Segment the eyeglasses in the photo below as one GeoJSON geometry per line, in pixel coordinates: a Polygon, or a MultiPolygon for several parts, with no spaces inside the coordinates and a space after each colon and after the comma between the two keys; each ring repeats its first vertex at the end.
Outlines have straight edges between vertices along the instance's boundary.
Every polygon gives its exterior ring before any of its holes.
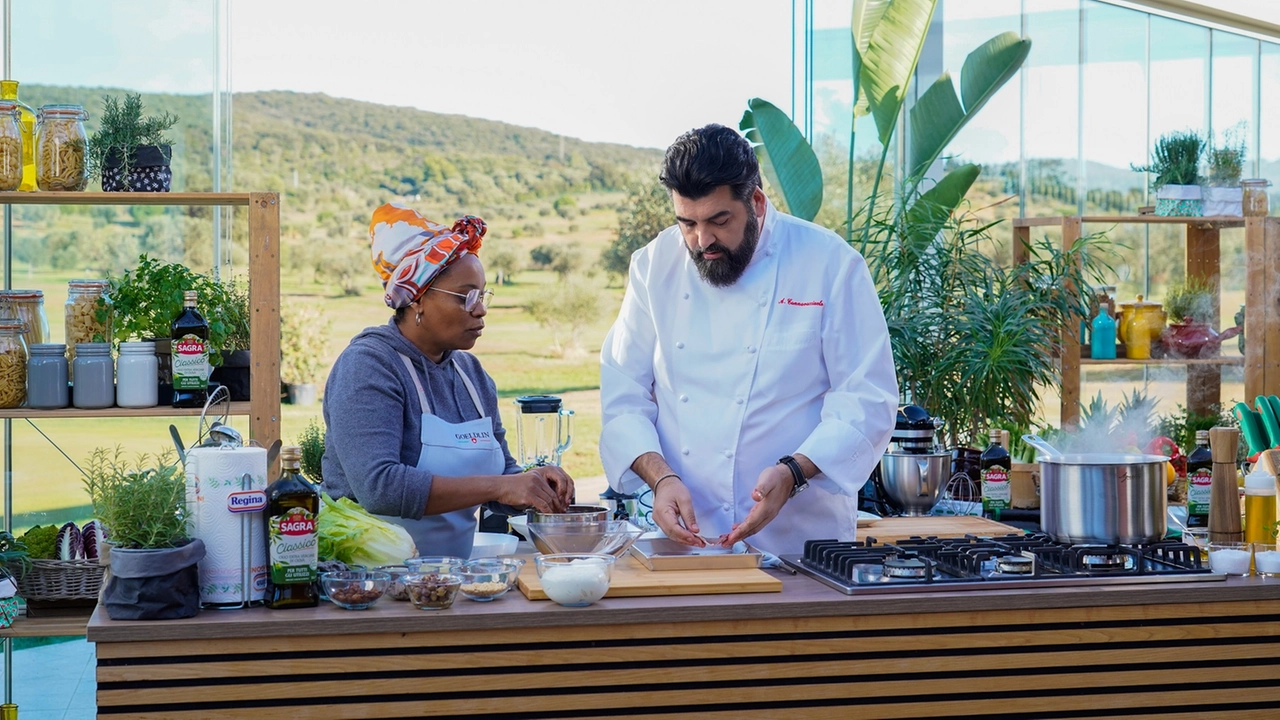
{"type": "Polygon", "coordinates": [[[434,287],[429,287],[428,289],[465,299],[463,305],[465,311],[469,313],[473,312],[478,305],[487,309],[492,301],[495,292],[491,289],[482,290],[475,288],[471,289],[465,294],[441,289],[434,287]]]}

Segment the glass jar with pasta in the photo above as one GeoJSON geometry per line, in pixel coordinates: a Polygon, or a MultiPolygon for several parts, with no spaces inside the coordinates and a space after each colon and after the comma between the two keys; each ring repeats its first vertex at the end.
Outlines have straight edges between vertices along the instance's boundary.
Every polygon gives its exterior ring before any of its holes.
{"type": "Polygon", "coordinates": [[[0,318],[0,408],[18,408],[26,402],[27,385],[27,350],[22,338],[24,322],[16,318],[0,318]]]}
{"type": "Polygon", "coordinates": [[[44,296],[42,290],[26,290],[17,289],[0,291],[0,317],[15,317],[26,322],[26,330],[24,334],[24,340],[28,348],[35,344],[45,343],[49,341],[49,326],[44,304],[44,296]]]}
{"type": "Polygon", "coordinates": [[[65,342],[67,346],[69,363],[74,362],[75,346],[82,343],[92,343],[111,342],[112,336],[113,304],[107,294],[109,287],[109,281],[101,279],[81,279],[68,281],[68,296],[65,306],[65,342]]]}
{"type": "Polygon", "coordinates": [[[10,100],[0,100],[0,191],[15,191],[21,186],[23,170],[23,145],[17,104],[10,100]]]}
{"type": "Polygon", "coordinates": [[[84,126],[87,114],[80,105],[43,105],[39,111],[36,132],[36,178],[38,188],[43,191],[83,191],[88,184],[87,151],[87,137],[84,126]]]}

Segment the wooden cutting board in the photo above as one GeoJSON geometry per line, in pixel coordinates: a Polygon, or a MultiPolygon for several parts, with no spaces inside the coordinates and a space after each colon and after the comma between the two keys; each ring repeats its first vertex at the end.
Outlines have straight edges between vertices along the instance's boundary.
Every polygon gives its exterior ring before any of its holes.
{"type": "Polygon", "coordinates": [[[930,516],[928,517],[908,517],[886,518],[871,521],[865,525],[859,521],[858,530],[858,539],[874,538],[881,544],[888,543],[914,536],[959,537],[969,534],[984,536],[1003,535],[1012,533],[1020,534],[1025,531],[984,518],[975,516],[930,516]]]}
{"type": "MultiPolygon", "coordinates": [[[[782,581],[756,568],[719,569],[713,570],[683,570],[651,571],[630,555],[626,555],[615,564],[607,597],[624,597],[781,592],[782,581]]],[[[528,557],[517,582],[517,587],[529,600],[547,600],[532,557],[528,557]]]]}

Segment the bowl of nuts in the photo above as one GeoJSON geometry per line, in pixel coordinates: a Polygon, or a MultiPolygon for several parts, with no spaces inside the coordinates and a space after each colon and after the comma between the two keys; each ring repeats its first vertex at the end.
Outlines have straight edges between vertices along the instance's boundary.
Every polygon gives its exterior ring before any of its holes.
{"type": "Polygon", "coordinates": [[[463,579],[459,591],[463,596],[476,601],[491,601],[503,595],[514,585],[526,561],[515,558],[484,558],[466,563],[459,568],[457,574],[463,579]]]}
{"type": "Polygon", "coordinates": [[[402,579],[409,594],[410,601],[417,609],[428,610],[442,610],[451,607],[463,581],[460,575],[429,572],[406,575],[402,579]]]}
{"type": "Polygon", "coordinates": [[[349,610],[363,610],[369,608],[385,593],[391,578],[389,573],[380,571],[348,570],[344,571],[325,572],[321,576],[321,583],[329,600],[340,607],[349,610]]]}
{"type": "Polygon", "coordinates": [[[409,601],[408,591],[403,582],[403,577],[412,572],[408,566],[402,564],[400,565],[385,565],[376,567],[375,570],[389,573],[390,579],[390,583],[386,591],[386,596],[393,600],[400,601],[409,601]]]}

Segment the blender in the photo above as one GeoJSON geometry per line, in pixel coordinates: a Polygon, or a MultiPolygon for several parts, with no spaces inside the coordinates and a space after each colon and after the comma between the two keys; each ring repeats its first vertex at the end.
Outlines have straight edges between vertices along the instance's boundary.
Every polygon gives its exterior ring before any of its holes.
{"type": "Polygon", "coordinates": [[[516,423],[517,445],[516,459],[524,469],[548,465],[560,465],[563,453],[571,446],[571,429],[574,412],[563,408],[560,397],[548,395],[519,396],[515,401],[518,409],[516,423]]]}
{"type": "Polygon", "coordinates": [[[927,411],[917,405],[906,405],[898,412],[891,445],[870,477],[880,496],[879,500],[895,514],[910,516],[925,516],[932,510],[951,473],[952,460],[951,453],[940,449],[935,442],[935,433],[942,424],[941,420],[931,417],[927,411]]]}

